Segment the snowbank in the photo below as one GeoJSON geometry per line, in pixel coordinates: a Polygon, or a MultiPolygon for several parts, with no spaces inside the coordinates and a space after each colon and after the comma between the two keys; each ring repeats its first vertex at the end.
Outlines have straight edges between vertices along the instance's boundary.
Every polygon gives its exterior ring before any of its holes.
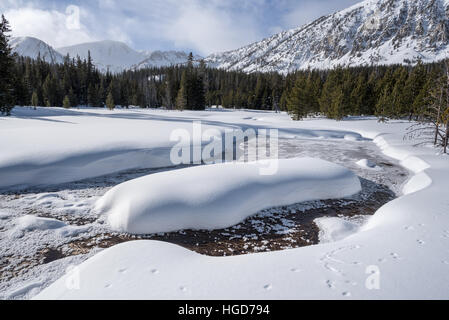
{"type": "Polygon", "coordinates": [[[57,235],[62,238],[74,236],[88,231],[90,227],[88,226],[74,226],[68,225],[63,222],[56,219],[38,217],[30,215],[27,215],[16,219],[14,222],[15,227],[8,233],[9,237],[14,238],[22,238],[25,232],[40,231],[44,232],[47,231],[53,231],[57,235]]]}
{"type": "Polygon", "coordinates": [[[338,241],[342,240],[355,233],[359,230],[359,225],[356,224],[341,218],[336,218],[321,218],[314,220],[315,224],[317,225],[320,230],[319,239],[320,237],[320,243],[325,243],[338,241]]]}
{"type": "Polygon", "coordinates": [[[48,218],[44,218],[28,215],[17,219],[15,223],[18,230],[25,231],[43,230],[58,229],[66,226],[66,224],[61,221],[54,219],[48,218]]]}
{"type": "MultiPolygon", "coordinates": [[[[276,126],[286,135],[297,136],[298,132],[321,130],[351,131],[373,140],[385,154],[396,159],[415,174],[421,174],[420,178],[413,179],[403,196],[382,207],[357,233],[340,241],[286,251],[220,258],[201,256],[171,244],[152,241],[131,242],[108,249],[79,266],[80,290],[68,290],[66,284],[70,276],[63,277],[35,298],[40,299],[262,299],[448,299],[449,267],[449,204],[448,200],[449,180],[449,157],[437,155],[435,148],[417,147],[403,139],[405,131],[410,123],[399,121],[382,124],[374,120],[354,120],[337,122],[328,120],[308,120],[297,123],[274,117],[270,120],[264,113],[265,123],[256,122],[267,127],[276,126]],[[373,276],[377,277],[379,286],[373,286],[377,281],[370,282],[373,276]]],[[[231,119],[230,113],[223,113],[223,117],[231,119]]],[[[257,116],[245,114],[245,118],[257,116]]]]}
{"type": "Polygon", "coordinates": [[[340,166],[318,159],[303,158],[286,160],[272,160],[268,162],[238,163],[230,163],[196,167],[155,174],[127,182],[112,189],[96,203],[96,210],[100,213],[108,215],[108,221],[114,230],[136,234],[144,234],[168,232],[186,229],[204,229],[209,230],[226,228],[241,222],[251,215],[264,209],[307,201],[341,198],[353,195],[361,191],[360,180],[350,171],[340,166]],[[276,167],[280,169],[273,175],[260,175],[263,168],[276,167]]]}
{"type": "MultiPolygon", "coordinates": [[[[188,112],[168,114],[161,111],[131,110],[122,110],[110,111],[102,109],[82,109],[40,108],[36,110],[17,106],[13,111],[11,117],[1,119],[0,134],[4,138],[0,142],[0,189],[23,188],[39,185],[47,185],[65,183],[104,175],[126,170],[148,168],[160,168],[173,166],[170,156],[170,150],[180,141],[171,141],[171,134],[177,130],[184,130],[193,136],[192,118],[188,112]]],[[[227,129],[237,128],[224,122],[203,120],[202,125],[203,130],[215,129],[220,133],[227,129]]]]}

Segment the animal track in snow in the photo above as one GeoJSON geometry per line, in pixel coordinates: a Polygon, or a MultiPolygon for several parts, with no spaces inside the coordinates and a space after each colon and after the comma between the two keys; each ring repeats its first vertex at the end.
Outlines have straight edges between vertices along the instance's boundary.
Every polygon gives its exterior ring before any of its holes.
{"type": "Polygon", "coordinates": [[[271,284],[268,284],[264,286],[264,289],[268,291],[272,290],[272,288],[273,288],[271,284]]]}
{"type": "Polygon", "coordinates": [[[330,280],[329,279],[326,283],[327,287],[330,289],[336,289],[336,287],[335,282],[334,282],[330,280]]]}
{"type": "Polygon", "coordinates": [[[357,282],[349,280],[345,281],[346,284],[353,286],[357,286],[357,282]]]}

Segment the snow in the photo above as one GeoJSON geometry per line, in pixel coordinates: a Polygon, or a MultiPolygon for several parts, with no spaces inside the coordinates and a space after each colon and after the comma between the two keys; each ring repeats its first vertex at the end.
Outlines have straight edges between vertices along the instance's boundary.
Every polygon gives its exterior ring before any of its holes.
{"type": "Polygon", "coordinates": [[[42,60],[51,63],[64,63],[64,57],[49,45],[42,41],[36,38],[30,37],[15,37],[11,39],[10,44],[14,52],[21,56],[28,57],[36,59],[40,56],[42,60]]]}
{"type": "MultiPolygon", "coordinates": [[[[187,63],[188,58],[188,54],[184,52],[174,51],[155,51],[153,52],[137,51],[131,48],[125,43],[117,41],[106,40],[96,42],[84,43],[68,47],[58,48],[57,51],[64,55],[68,54],[72,57],[80,56],[83,59],[87,59],[89,50],[90,51],[92,59],[97,68],[102,72],[109,71],[113,73],[118,73],[125,70],[169,66],[187,63]]],[[[198,56],[195,56],[196,59],[202,59],[198,56]]]]}
{"type": "Polygon", "coordinates": [[[358,160],[357,165],[358,165],[363,168],[371,170],[381,170],[381,168],[376,165],[377,164],[368,159],[363,159],[359,161],[358,160]]]}
{"type": "Polygon", "coordinates": [[[43,230],[58,229],[66,226],[66,224],[62,222],[55,219],[43,218],[39,218],[31,215],[27,215],[20,218],[16,220],[16,226],[17,230],[26,231],[43,230]]]}
{"type": "Polygon", "coordinates": [[[339,67],[403,64],[416,64],[420,59],[424,62],[434,62],[446,59],[449,51],[445,28],[440,23],[447,23],[447,0],[433,0],[429,6],[429,0],[366,0],[338,12],[322,17],[303,26],[276,34],[268,38],[235,50],[221,53],[214,53],[204,60],[211,66],[228,70],[238,70],[249,73],[258,72],[278,72],[286,74],[298,70],[318,69],[323,70],[339,67]],[[425,27],[420,32],[420,24],[425,27]]]}
{"type": "Polygon", "coordinates": [[[117,73],[130,68],[145,59],[144,55],[132,49],[124,43],[116,41],[106,40],[108,41],[104,41],[85,43],[67,47],[58,48],[57,50],[64,56],[68,54],[75,59],[78,55],[83,59],[87,59],[89,50],[90,51],[93,62],[100,71],[104,72],[109,71],[113,73],[117,73]]]}
{"type": "Polygon", "coordinates": [[[188,229],[209,230],[228,228],[241,222],[250,216],[264,209],[307,201],[344,198],[362,191],[359,179],[349,170],[334,164],[319,159],[303,158],[302,159],[274,160],[260,162],[219,164],[178,170],[156,174],[130,181],[115,187],[97,202],[96,208],[99,213],[108,215],[108,220],[113,230],[136,234],[148,234],[169,232],[188,229]],[[273,175],[261,175],[261,170],[267,167],[279,167],[273,175]]]}
{"type": "MultiPolygon", "coordinates": [[[[291,122],[283,115],[262,114],[263,122],[252,120],[257,114],[243,111],[235,112],[216,112],[180,116],[199,118],[242,126],[253,125],[268,128],[275,126],[286,136],[294,137],[308,131],[325,130],[341,132],[351,132],[373,140],[385,154],[396,159],[412,173],[413,177],[403,190],[403,195],[383,207],[365,224],[356,230],[342,221],[324,222],[338,239],[344,234],[344,239],[314,246],[277,252],[218,258],[202,256],[172,244],[153,241],[130,242],[110,248],[91,258],[79,266],[80,288],[72,291],[65,286],[69,276],[63,277],[38,295],[37,299],[241,299],[449,299],[447,287],[449,280],[449,221],[447,193],[449,181],[448,157],[439,154],[438,149],[422,146],[413,146],[413,142],[402,139],[409,123],[398,121],[382,124],[373,119],[350,119],[339,122],[322,119],[307,120],[303,122],[291,122]],[[380,288],[370,286],[369,281],[374,275],[379,277],[380,288]]],[[[177,115],[171,117],[179,119],[177,115]]]]}
{"type": "MultiPolygon", "coordinates": [[[[0,189],[15,187],[21,188],[38,185],[55,184],[79,180],[125,170],[143,168],[158,168],[172,166],[170,150],[178,141],[170,141],[171,132],[182,129],[192,133],[193,129],[191,121],[175,117],[169,118],[160,111],[149,113],[139,110],[110,112],[102,109],[65,110],[58,108],[33,110],[29,108],[15,108],[12,113],[12,117],[2,121],[1,134],[11,137],[8,141],[4,140],[0,142],[1,151],[0,158],[0,189]]],[[[214,129],[222,131],[233,126],[210,122],[205,119],[203,130],[214,129]]]]}
{"type": "Polygon", "coordinates": [[[23,238],[26,232],[39,231],[47,231],[51,230],[55,231],[55,235],[63,238],[70,237],[74,237],[82,233],[88,232],[90,228],[89,226],[72,226],[68,225],[63,222],[56,219],[48,218],[37,217],[32,215],[26,215],[19,218],[14,221],[15,227],[9,231],[9,237],[13,239],[18,239],[23,238]]]}
{"type": "MultiPolygon", "coordinates": [[[[337,239],[315,246],[276,252],[217,258],[202,256],[172,244],[150,241],[131,242],[107,249],[96,255],[70,257],[39,266],[17,276],[11,285],[1,287],[1,298],[30,298],[37,294],[36,299],[199,299],[448,299],[449,267],[449,215],[447,195],[449,180],[448,157],[440,154],[440,150],[425,146],[415,146],[413,141],[404,140],[404,135],[410,124],[405,121],[378,122],[373,118],[351,118],[339,122],[323,119],[310,119],[300,122],[291,121],[286,114],[249,111],[210,110],[202,112],[175,112],[156,110],[117,110],[83,109],[75,110],[14,108],[12,117],[1,118],[0,135],[7,138],[0,140],[0,185],[9,191],[21,185],[35,185],[75,180],[137,168],[167,165],[168,154],[173,143],[168,139],[172,131],[181,128],[191,132],[192,120],[202,120],[204,128],[213,128],[221,131],[231,128],[278,128],[281,139],[297,142],[280,152],[281,157],[298,156],[308,154],[342,164],[361,175],[380,176],[387,170],[373,154],[360,154],[358,147],[375,143],[386,159],[393,158],[408,170],[412,176],[405,185],[397,185],[399,198],[387,204],[365,223],[360,224],[349,233],[345,222],[325,223],[337,239]],[[80,284],[79,290],[72,290],[65,285],[71,276],[63,275],[68,264],[78,265],[80,284]],[[360,159],[375,159],[382,171],[366,170],[355,164],[360,159]],[[380,290],[370,289],[365,284],[376,267],[380,278],[380,290]],[[362,139],[356,142],[344,138],[349,134],[362,139]],[[90,158],[103,163],[94,170],[90,158]],[[112,161],[111,149],[120,160],[112,161]],[[60,280],[41,291],[60,276],[60,280]],[[80,160],[86,155],[90,155],[86,162],[80,160]],[[47,174],[37,175],[45,170],[47,174]]],[[[2,257],[21,252],[31,255],[43,246],[56,247],[63,241],[72,241],[77,238],[62,240],[60,232],[69,226],[46,230],[24,231],[23,239],[9,238],[9,232],[16,227],[16,219],[25,214],[31,215],[35,205],[39,212],[58,212],[91,217],[94,203],[111,184],[100,190],[89,190],[80,182],[77,189],[31,193],[15,200],[13,195],[3,197],[0,239],[2,243],[2,257]]],[[[88,229],[100,230],[100,222],[83,226],[88,229]]],[[[87,230],[88,235],[97,234],[87,230]]],[[[114,178],[120,183],[125,180],[114,178]]]]}
{"type": "MultiPolygon", "coordinates": [[[[188,53],[180,51],[136,51],[123,42],[107,40],[87,43],[83,43],[72,46],[55,49],[43,41],[39,39],[31,37],[13,37],[10,42],[14,52],[21,56],[28,57],[36,60],[40,53],[41,59],[49,63],[63,63],[68,53],[71,58],[75,58],[87,59],[89,50],[93,62],[100,72],[120,73],[126,70],[138,70],[144,68],[163,67],[184,64],[188,62],[188,53]]],[[[194,60],[198,61],[203,58],[194,54],[194,60]]]]}
{"type": "Polygon", "coordinates": [[[341,218],[321,218],[314,220],[320,231],[319,235],[320,239],[320,243],[325,243],[339,241],[344,239],[351,235],[356,233],[359,229],[359,225],[357,224],[341,218]]]}

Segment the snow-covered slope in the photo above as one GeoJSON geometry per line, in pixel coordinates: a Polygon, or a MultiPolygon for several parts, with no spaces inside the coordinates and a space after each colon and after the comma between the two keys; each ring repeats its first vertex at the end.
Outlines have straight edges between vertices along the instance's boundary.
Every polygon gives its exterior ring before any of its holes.
{"type": "Polygon", "coordinates": [[[168,51],[140,52],[133,49],[124,43],[115,41],[108,40],[81,44],[68,47],[58,48],[59,52],[65,55],[68,54],[72,57],[80,56],[83,59],[87,59],[89,50],[94,63],[100,71],[104,72],[108,71],[115,73],[130,69],[140,69],[150,67],[159,67],[183,64],[187,62],[188,54],[184,52],[172,51],[168,51]]]}
{"type": "Polygon", "coordinates": [[[261,72],[277,71],[285,73],[298,69],[317,68],[322,69],[335,67],[339,65],[348,66],[390,64],[416,62],[420,59],[426,62],[440,60],[449,56],[449,0],[366,0],[349,8],[328,16],[323,17],[307,25],[277,34],[269,38],[234,51],[214,54],[205,59],[210,66],[233,70],[242,70],[246,72],[263,71],[261,72]]]}
{"type": "MultiPolygon", "coordinates": [[[[152,52],[150,51],[143,54],[147,57],[143,61],[133,66],[133,69],[138,69],[156,67],[162,67],[166,66],[179,65],[187,63],[188,59],[188,54],[184,52],[180,51],[156,51],[152,52]]],[[[203,58],[194,54],[194,60],[198,61],[203,58]]]]}
{"type": "Polygon", "coordinates": [[[12,38],[10,43],[12,48],[14,52],[21,56],[29,57],[33,59],[37,59],[40,54],[41,59],[49,63],[63,63],[64,57],[50,46],[46,43],[36,38],[30,37],[16,37],[12,38]]]}
{"type": "Polygon", "coordinates": [[[129,69],[134,65],[145,59],[144,55],[134,50],[124,43],[120,42],[107,40],[108,41],[103,41],[80,44],[68,47],[58,48],[59,52],[65,55],[69,54],[71,57],[75,57],[79,56],[83,59],[87,59],[89,50],[94,63],[100,71],[104,72],[109,71],[114,73],[129,69]]]}

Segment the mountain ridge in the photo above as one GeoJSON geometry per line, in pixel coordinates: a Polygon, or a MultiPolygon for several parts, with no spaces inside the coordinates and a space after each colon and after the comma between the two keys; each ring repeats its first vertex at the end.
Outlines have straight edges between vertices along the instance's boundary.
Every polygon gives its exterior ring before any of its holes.
{"type": "MultiPolygon", "coordinates": [[[[137,70],[150,67],[160,67],[183,64],[187,63],[188,57],[188,53],[181,51],[176,51],[172,50],[168,51],[137,51],[122,42],[110,40],[106,40],[84,43],[55,49],[43,41],[39,39],[31,37],[16,37],[11,39],[11,46],[14,52],[22,56],[26,56],[36,60],[40,53],[42,60],[51,63],[63,63],[67,53],[72,59],[78,56],[82,59],[87,59],[90,50],[93,62],[97,69],[104,73],[108,71],[114,73],[118,73],[127,70],[137,70]]],[[[194,55],[196,60],[202,59],[199,55],[194,55]]]]}
{"type": "Polygon", "coordinates": [[[210,55],[204,60],[211,66],[228,70],[238,70],[246,72],[268,72],[275,71],[283,73],[307,69],[330,69],[340,66],[350,66],[392,64],[414,64],[419,60],[431,62],[449,57],[448,43],[449,35],[449,0],[366,0],[343,10],[320,18],[306,25],[279,33],[239,49],[210,55]]]}

